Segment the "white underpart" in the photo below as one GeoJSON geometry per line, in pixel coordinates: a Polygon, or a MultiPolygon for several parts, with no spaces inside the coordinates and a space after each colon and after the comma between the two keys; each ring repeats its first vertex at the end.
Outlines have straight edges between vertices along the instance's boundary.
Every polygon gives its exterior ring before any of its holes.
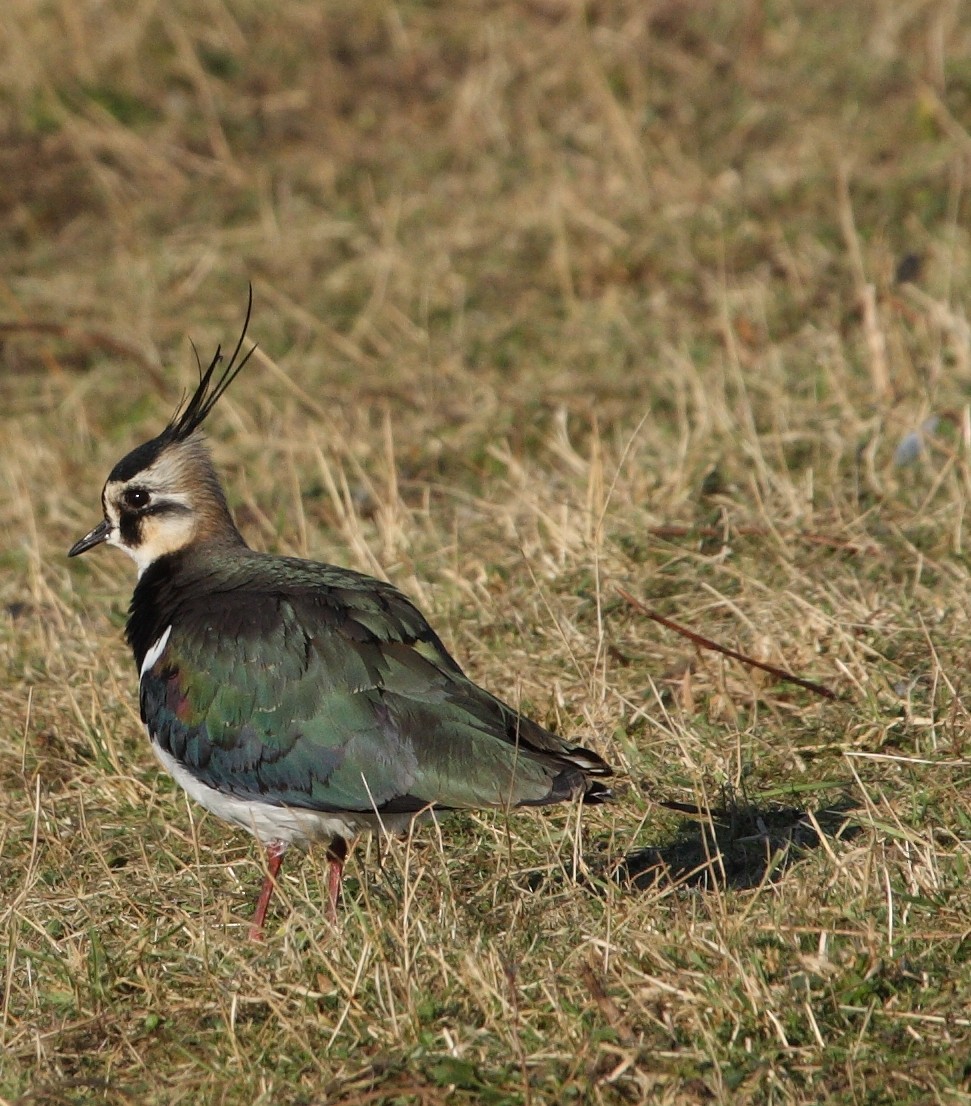
{"type": "Polygon", "coordinates": [[[404,832],[414,817],[408,814],[385,815],[379,820],[374,813],[331,813],[244,799],[218,790],[200,780],[153,739],[152,748],[160,763],[191,798],[213,814],[250,832],[264,845],[272,843],[295,844],[304,848],[317,841],[329,841],[335,837],[351,839],[362,832],[383,829],[389,832],[404,832]]]}
{"type": "MultiPolygon", "coordinates": [[[[328,841],[337,836],[348,840],[365,831],[383,831],[396,833],[406,831],[415,816],[409,814],[392,814],[380,816],[373,812],[349,812],[345,814],[311,810],[301,807],[281,805],[266,801],[244,799],[213,787],[198,778],[169,752],[161,748],[149,729],[152,748],[159,762],[190,797],[211,813],[250,832],[263,844],[278,843],[307,847],[315,841],[328,841]]],[[[150,671],[164,653],[172,630],[171,624],[147,651],[141,666],[140,679],[150,671]]]]}
{"type": "Polygon", "coordinates": [[[152,668],[162,655],[169,639],[173,627],[169,625],[157,641],[150,647],[145,656],[140,669],[140,679],[152,668]]]}

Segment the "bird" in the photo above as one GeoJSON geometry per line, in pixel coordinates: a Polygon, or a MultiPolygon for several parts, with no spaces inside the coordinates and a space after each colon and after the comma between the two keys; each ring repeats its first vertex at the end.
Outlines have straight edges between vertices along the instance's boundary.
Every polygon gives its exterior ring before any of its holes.
{"type": "Polygon", "coordinates": [[[158,762],[205,810],[254,835],[265,849],[265,876],[249,929],[250,939],[262,940],[268,908],[288,846],[326,845],[328,913],[335,920],[348,846],[362,832],[406,832],[413,820],[461,810],[531,807],[576,800],[599,804],[610,798],[611,767],[594,751],[564,740],[470,680],[409,597],[389,583],[348,568],[253,550],[237,529],[201,426],[258,347],[243,353],[253,308],[251,286],[242,331],[227,362],[218,345],[196,388],[158,435],[131,450],[111,469],[102,491],[103,519],[68,550],[71,558],[106,543],[129,555],[138,571],[124,631],[138,670],[140,715],[158,762]]]}

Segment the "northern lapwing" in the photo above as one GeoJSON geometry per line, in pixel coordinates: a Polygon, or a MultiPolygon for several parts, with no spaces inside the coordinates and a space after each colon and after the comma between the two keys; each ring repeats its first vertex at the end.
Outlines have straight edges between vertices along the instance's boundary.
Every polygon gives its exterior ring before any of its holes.
{"type": "Polygon", "coordinates": [[[411,600],[390,584],[346,568],[251,550],[237,529],[200,427],[256,349],[242,354],[253,304],[251,291],[242,333],[225,367],[219,347],[195,390],[159,435],[131,451],[113,467],[102,492],[103,520],[69,550],[71,558],[106,542],[132,557],[139,571],[125,631],[139,672],[140,711],[157,759],[191,797],[212,813],[254,834],[267,850],[267,871],[249,935],[257,940],[287,846],[327,843],[329,910],[334,917],[348,842],[363,831],[405,831],[416,816],[463,809],[535,807],[577,798],[597,804],[611,795],[601,780],[613,772],[597,753],[561,739],[469,680],[411,600]]]}

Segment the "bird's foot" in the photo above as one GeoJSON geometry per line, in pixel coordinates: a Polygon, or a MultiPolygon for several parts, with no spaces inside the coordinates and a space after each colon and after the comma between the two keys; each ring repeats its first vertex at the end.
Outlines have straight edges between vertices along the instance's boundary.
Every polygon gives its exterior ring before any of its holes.
{"type": "Polygon", "coordinates": [[[287,846],[284,842],[273,842],[268,845],[266,850],[267,860],[267,871],[257,903],[249,933],[249,941],[262,942],[265,917],[269,903],[276,885],[276,880],[287,846]]]}
{"type": "Polygon", "coordinates": [[[347,842],[340,838],[334,838],[328,848],[327,854],[328,864],[328,918],[334,925],[337,921],[337,903],[341,893],[343,868],[348,852],[347,842]]]}

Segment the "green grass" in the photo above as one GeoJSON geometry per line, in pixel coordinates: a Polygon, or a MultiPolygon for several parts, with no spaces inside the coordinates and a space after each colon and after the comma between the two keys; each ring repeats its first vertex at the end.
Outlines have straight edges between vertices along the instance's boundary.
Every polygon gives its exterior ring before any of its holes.
{"type": "Polygon", "coordinates": [[[967,750],[969,407],[969,18],[960,6],[772,4],[316,4],[44,5],[8,0],[0,67],[0,340],[0,1103],[593,1103],[952,1104],[971,1101],[971,762],[967,750]],[[112,552],[66,562],[65,549],[99,519],[101,483],[120,454],[160,429],[195,372],[188,336],[204,357],[237,334],[249,280],[259,352],[209,426],[236,516],[251,543],[387,575],[417,600],[472,675],[562,733],[581,736],[619,768],[618,801],[603,809],[463,817],[352,852],[338,927],[327,923],[324,857],[289,858],[263,947],[244,940],[263,865],[254,843],[194,809],[156,767],[138,721],[135,673],[121,636],[133,574],[112,552]],[[616,588],[708,638],[833,689],[830,702],[693,644],[630,608],[616,588]],[[941,422],[911,465],[894,464],[897,445],[934,413],[941,422]]]}

